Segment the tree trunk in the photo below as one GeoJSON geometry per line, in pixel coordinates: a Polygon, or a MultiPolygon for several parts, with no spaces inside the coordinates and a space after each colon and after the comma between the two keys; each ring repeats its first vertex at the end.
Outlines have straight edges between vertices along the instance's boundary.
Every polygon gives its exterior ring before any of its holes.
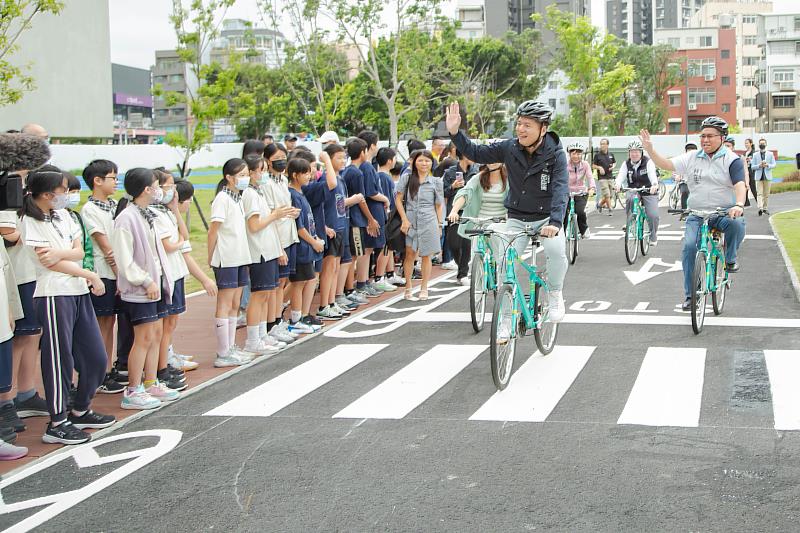
{"type": "Polygon", "coordinates": [[[393,102],[387,106],[388,110],[388,114],[390,131],[390,137],[389,141],[391,146],[395,147],[398,145],[399,135],[398,129],[399,127],[399,118],[397,113],[394,107],[393,102]]]}

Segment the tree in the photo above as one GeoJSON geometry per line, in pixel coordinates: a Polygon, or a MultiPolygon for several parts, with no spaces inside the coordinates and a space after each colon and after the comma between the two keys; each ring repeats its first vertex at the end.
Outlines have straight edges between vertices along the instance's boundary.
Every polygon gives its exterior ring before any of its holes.
{"type": "Polygon", "coordinates": [[[389,137],[391,145],[398,142],[401,119],[408,115],[420,113],[420,107],[426,107],[436,90],[424,76],[429,73],[435,59],[426,48],[404,48],[404,44],[418,40],[422,32],[403,25],[410,21],[423,21],[427,24],[436,20],[441,0],[320,0],[323,11],[327,17],[337,25],[339,38],[359,54],[361,62],[361,71],[371,83],[374,95],[385,105],[389,124],[389,137]],[[388,29],[388,36],[379,38],[378,34],[385,33],[388,29]]]}
{"type": "MultiPolygon", "coordinates": [[[[285,46],[286,60],[279,65],[285,87],[303,111],[302,125],[318,134],[321,127],[328,131],[333,127],[332,119],[341,103],[339,87],[346,83],[349,69],[346,56],[337,47],[325,42],[329,34],[319,25],[320,10],[319,0],[307,0],[291,1],[279,4],[278,0],[257,0],[262,21],[276,28],[281,27],[283,19],[288,18],[288,24],[295,37],[296,46],[290,45],[285,46]],[[280,19],[278,13],[284,15],[280,19]]],[[[280,53],[275,55],[280,59],[280,53]]]]}
{"type": "MultiPolygon", "coordinates": [[[[570,100],[575,110],[585,121],[590,147],[592,144],[594,116],[598,108],[611,113],[618,113],[621,109],[622,97],[626,88],[634,80],[635,70],[633,66],[618,59],[619,40],[612,35],[601,36],[599,29],[592,25],[591,20],[587,17],[577,17],[561,11],[556,6],[550,6],[547,10],[545,25],[554,33],[559,46],[554,56],[555,64],[565,71],[569,79],[567,88],[575,92],[570,100]]],[[[536,14],[531,17],[536,21],[541,21],[541,15],[536,14]]]]}
{"type": "Polygon", "coordinates": [[[678,84],[685,79],[680,65],[676,63],[674,57],[675,49],[665,45],[650,46],[644,45],[623,45],[620,49],[619,57],[626,63],[633,65],[636,71],[636,78],[625,93],[630,96],[625,111],[612,118],[613,132],[619,135],[634,134],[643,129],[651,131],[661,131],[664,127],[667,113],[665,104],[668,89],[678,84]]]}
{"type": "Polygon", "coordinates": [[[167,143],[184,149],[184,160],[181,166],[181,176],[185,175],[190,157],[212,140],[211,123],[228,115],[228,103],[227,98],[233,91],[235,84],[235,74],[233,69],[223,69],[218,65],[208,65],[203,61],[213,41],[219,35],[219,27],[226,11],[236,0],[191,0],[187,7],[181,0],[174,0],[170,20],[175,31],[178,43],[176,50],[181,62],[185,64],[193,78],[186,80],[186,92],[164,91],[160,85],[155,85],[154,96],[163,96],[168,107],[182,103],[186,105],[186,126],[184,132],[170,132],[165,139],[167,143]],[[197,82],[196,88],[193,81],[197,82]]]}
{"type": "Polygon", "coordinates": [[[58,14],[63,9],[63,2],[56,0],[4,0],[0,6],[0,107],[15,103],[21,99],[25,91],[32,91],[35,87],[35,83],[32,77],[26,74],[27,68],[14,65],[9,60],[18,49],[17,41],[22,34],[31,27],[35,16],[42,13],[58,14]]]}

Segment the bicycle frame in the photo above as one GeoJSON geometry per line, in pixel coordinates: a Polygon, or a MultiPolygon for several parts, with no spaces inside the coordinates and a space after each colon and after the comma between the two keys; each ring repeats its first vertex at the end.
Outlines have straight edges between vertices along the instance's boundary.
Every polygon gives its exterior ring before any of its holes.
{"type": "Polygon", "coordinates": [[[716,281],[715,273],[712,269],[713,261],[708,260],[714,258],[717,260],[722,260],[725,264],[725,259],[712,235],[712,231],[710,227],[710,220],[712,215],[703,216],[703,221],[700,230],[700,240],[698,248],[706,257],[706,270],[705,274],[706,280],[706,289],[705,294],[709,294],[715,292],[719,287],[716,281]]]}
{"type": "Polygon", "coordinates": [[[538,322],[534,318],[535,303],[533,296],[526,300],[519,285],[514,266],[517,263],[521,264],[528,273],[531,287],[531,293],[535,292],[534,288],[536,284],[540,286],[545,290],[550,291],[546,281],[541,278],[537,273],[537,269],[535,265],[529,265],[522,260],[512,243],[518,238],[527,234],[521,233],[510,242],[506,251],[506,265],[504,283],[514,286],[514,298],[513,325],[515,329],[518,325],[518,316],[521,310],[522,317],[525,323],[527,329],[531,329],[538,328],[540,324],[546,320],[546,316],[543,315],[538,322]]]}
{"type": "Polygon", "coordinates": [[[484,271],[483,287],[485,291],[494,291],[497,287],[497,282],[496,263],[492,249],[488,241],[489,237],[484,234],[478,234],[476,241],[476,253],[481,255],[483,259],[484,271]]]}

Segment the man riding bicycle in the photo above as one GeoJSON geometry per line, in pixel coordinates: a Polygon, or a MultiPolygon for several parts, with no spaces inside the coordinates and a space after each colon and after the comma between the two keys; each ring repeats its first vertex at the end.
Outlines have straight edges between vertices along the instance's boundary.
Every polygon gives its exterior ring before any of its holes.
{"type": "MultiPolygon", "coordinates": [[[[655,151],[648,130],[641,130],[641,137],[645,148],[659,167],[676,172],[684,177],[690,192],[688,204],[689,209],[702,210],[727,209],[728,216],[712,217],[709,225],[725,234],[727,271],[731,273],[737,272],[739,268],[736,262],[738,249],[745,236],[744,206],[746,195],[744,164],[739,156],[722,145],[728,134],[728,123],[720,117],[713,116],[705,119],[701,125],[701,149],[670,159],[663,158],[655,151]]],[[[682,305],[683,310],[691,309],[691,293],[693,289],[693,271],[698,242],[698,234],[703,219],[693,215],[686,220],[682,258],[685,300],[682,305]]]]}
{"type": "Polygon", "coordinates": [[[628,144],[628,150],[629,158],[621,165],[614,188],[618,191],[623,188],[649,188],[648,192],[627,191],[626,196],[626,219],[630,220],[632,215],[633,197],[638,194],[650,224],[650,246],[658,245],[657,238],[658,228],[660,220],[658,209],[658,176],[654,162],[643,154],[643,144],[635,139],[628,144]]]}
{"type": "MultiPolygon", "coordinates": [[[[471,160],[481,164],[504,163],[508,172],[509,190],[505,203],[508,210],[507,231],[511,233],[524,231],[528,228],[539,232],[547,263],[549,291],[549,317],[552,322],[559,322],[564,318],[565,310],[562,289],[567,267],[564,235],[560,232],[568,200],[568,177],[566,155],[557,134],[548,131],[554,110],[546,104],[530,100],[521,104],[517,110],[516,138],[497,142],[485,146],[473,143],[459,127],[461,123],[459,104],[454,102],[447,109],[446,126],[457,149],[471,160]]],[[[528,245],[528,238],[522,237],[515,240],[513,244],[520,256],[528,245]]]]}

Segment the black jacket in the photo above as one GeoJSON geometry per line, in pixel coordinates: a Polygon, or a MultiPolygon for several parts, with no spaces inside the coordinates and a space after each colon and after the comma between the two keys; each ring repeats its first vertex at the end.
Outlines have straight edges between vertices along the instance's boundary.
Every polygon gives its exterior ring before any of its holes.
{"type": "Polygon", "coordinates": [[[458,150],[471,160],[481,164],[504,163],[508,172],[509,184],[509,193],[505,202],[509,218],[531,221],[540,220],[550,217],[550,225],[561,228],[569,196],[567,161],[566,154],[557,134],[549,131],[540,147],[530,157],[516,138],[497,142],[487,145],[478,145],[470,141],[462,130],[455,135],[451,137],[458,150]]]}
{"type": "MultiPolygon", "coordinates": [[[[462,171],[460,163],[458,163],[448,168],[443,175],[443,189],[447,204],[447,211],[445,217],[451,211],[454,199],[455,196],[460,189],[453,188],[452,185],[456,178],[456,172],[462,171]]],[[[465,184],[478,173],[478,165],[473,164],[468,168],[463,177],[465,184]]]]}

